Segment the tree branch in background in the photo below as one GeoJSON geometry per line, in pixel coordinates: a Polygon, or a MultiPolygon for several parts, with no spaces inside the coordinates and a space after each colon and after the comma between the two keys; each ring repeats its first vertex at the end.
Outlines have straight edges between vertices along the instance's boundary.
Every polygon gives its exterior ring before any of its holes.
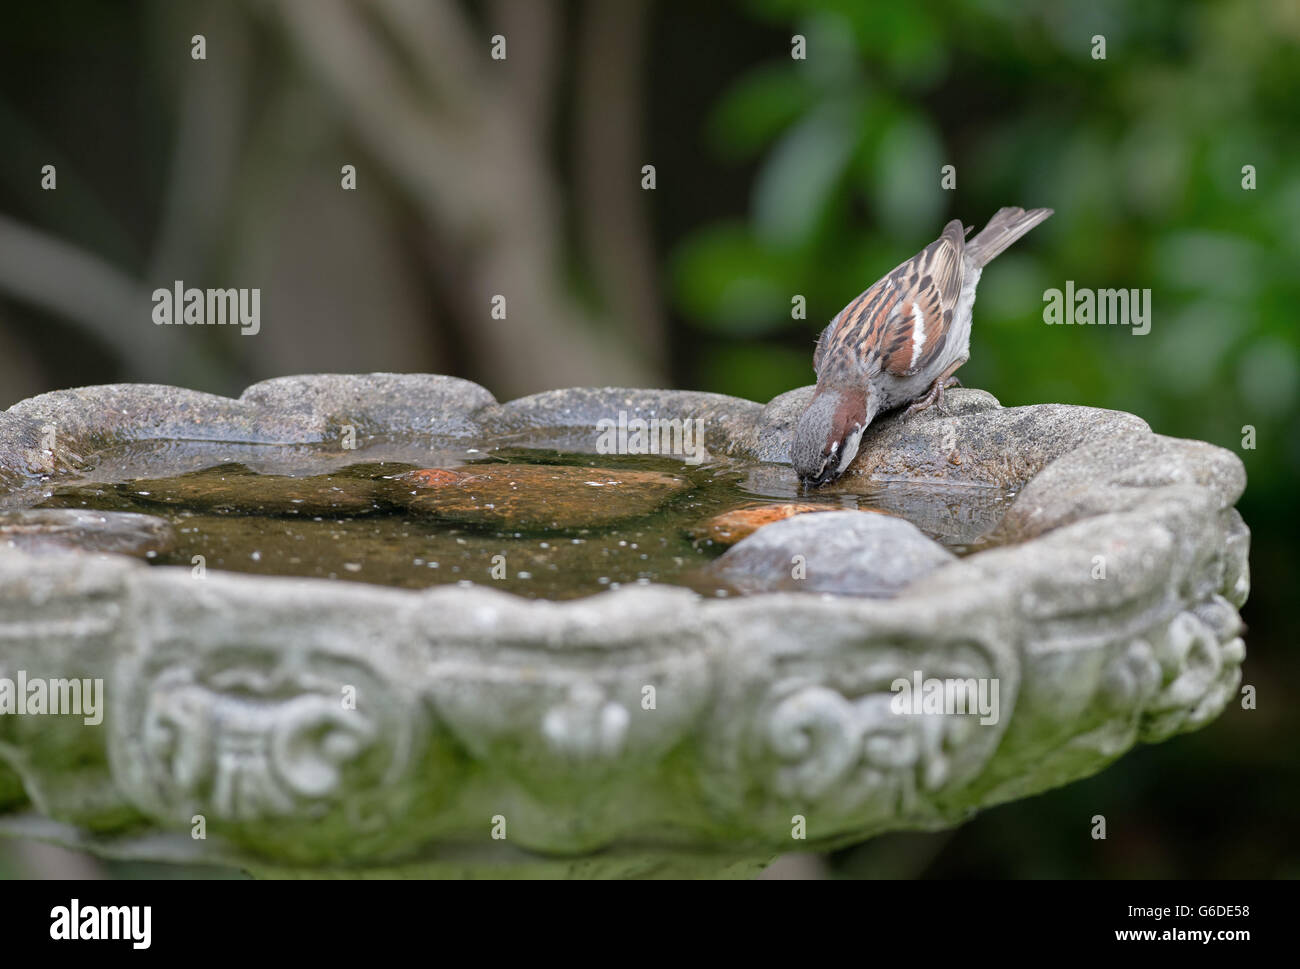
{"type": "Polygon", "coordinates": [[[0,214],[0,290],[40,309],[69,320],[113,349],[132,378],[147,381],[167,382],[170,373],[171,343],[167,340],[139,338],[141,325],[148,324],[152,308],[148,289],[98,257],[0,214]]]}
{"type": "MultiPolygon", "coordinates": [[[[232,214],[232,194],[247,121],[245,108],[249,70],[249,21],[241,10],[222,3],[210,3],[204,8],[198,31],[210,38],[220,38],[221,55],[202,62],[202,69],[181,69],[176,79],[177,125],[169,158],[168,179],[144,277],[150,289],[171,286],[174,280],[211,280],[214,285],[230,285],[213,277],[220,243],[239,231],[232,214]]],[[[203,352],[207,339],[183,340],[168,381],[214,386],[240,386],[239,367],[226,355],[203,352]]],[[[187,15],[168,8],[160,11],[163,31],[187,15]]],[[[167,341],[174,335],[161,328],[142,336],[141,341],[167,341]]],[[[246,356],[257,351],[248,340],[233,344],[246,356]]],[[[177,32],[184,37],[191,22],[187,18],[177,32]]]]}
{"type": "MultiPolygon", "coordinates": [[[[99,257],[0,214],[0,290],[68,321],[111,347],[129,379],[156,382],[176,381],[177,343],[152,325],[150,293],[159,286],[170,287],[174,279],[202,273],[211,260],[212,239],[217,238],[237,149],[243,93],[243,45],[227,44],[228,57],[214,59],[201,71],[186,72],[178,114],[179,122],[167,193],[144,281],[138,281],[99,257]]],[[[239,39],[240,19],[225,15],[225,8],[214,6],[207,9],[203,30],[239,39]]]]}
{"type": "Polygon", "coordinates": [[[221,56],[203,62],[201,70],[180,70],[176,136],[170,158],[169,175],[159,221],[153,240],[145,280],[162,287],[188,274],[197,279],[208,270],[229,206],[233,179],[239,157],[248,66],[247,20],[223,4],[207,6],[199,30],[207,36],[221,37],[221,56]]]}
{"type": "Polygon", "coordinates": [[[494,0],[490,6],[492,24],[506,37],[527,38],[527,43],[516,45],[503,65],[510,103],[514,106],[514,116],[527,130],[527,135],[541,152],[548,152],[555,83],[559,11],[556,0],[494,0]]]}
{"type": "Polygon", "coordinates": [[[600,287],[614,315],[630,322],[638,349],[659,372],[666,369],[666,337],[656,274],[651,232],[646,213],[646,192],[641,189],[641,167],[654,161],[644,157],[642,123],[645,113],[643,70],[647,4],[641,0],[616,3],[588,0],[581,32],[576,83],[575,180],[578,208],[586,254],[600,287]]]}
{"type": "MultiPolygon", "coordinates": [[[[498,397],[572,384],[640,384],[660,378],[609,320],[600,326],[564,291],[562,226],[544,146],[529,136],[530,125],[519,119],[508,80],[490,84],[489,37],[476,37],[446,0],[415,7],[407,0],[388,0],[366,5],[369,14],[383,19],[387,27],[383,37],[369,29],[356,4],[335,0],[309,3],[276,0],[275,7],[306,63],[334,95],[354,132],[406,190],[445,250],[450,241],[458,247],[456,299],[465,336],[483,372],[492,375],[498,397]],[[441,85],[447,63],[470,63],[454,72],[462,83],[451,98],[447,89],[411,88],[410,78],[441,85]],[[507,320],[492,319],[491,299],[498,294],[507,297],[507,320]],[[396,70],[403,56],[417,68],[413,73],[396,70]]],[[[507,42],[518,52],[530,39],[518,36],[507,42]]]]}

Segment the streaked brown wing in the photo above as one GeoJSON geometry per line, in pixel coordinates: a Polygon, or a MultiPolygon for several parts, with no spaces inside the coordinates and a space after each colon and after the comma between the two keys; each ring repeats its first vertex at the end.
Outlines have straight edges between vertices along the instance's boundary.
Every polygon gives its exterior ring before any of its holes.
{"type": "Polygon", "coordinates": [[[882,370],[896,376],[908,376],[925,370],[937,360],[943,351],[960,295],[963,276],[962,256],[965,232],[960,222],[955,220],[946,226],[941,237],[916,256],[896,269],[890,276],[899,295],[889,308],[884,324],[880,347],[882,370]]]}
{"type": "Polygon", "coordinates": [[[962,259],[966,231],[956,219],[947,225],[939,239],[891,272],[841,310],[821,334],[813,363],[820,380],[833,382],[851,380],[870,371],[876,358],[884,371],[900,376],[918,372],[937,359],[943,349],[961,290],[963,272],[962,259]]]}
{"type": "Polygon", "coordinates": [[[885,315],[897,296],[891,289],[889,277],[885,277],[844,307],[822,334],[814,363],[820,382],[852,382],[864,376],[870,348],[877,345],[884,323],[885,315]]]}

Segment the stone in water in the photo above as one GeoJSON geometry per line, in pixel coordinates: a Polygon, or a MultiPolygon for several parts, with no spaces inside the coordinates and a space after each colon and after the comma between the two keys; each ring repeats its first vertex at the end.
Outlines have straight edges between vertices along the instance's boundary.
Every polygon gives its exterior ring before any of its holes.
{"type": "Polygon", "coordinates": [[[330,516],[365,514],[380,510],[374,482],[336,474],[303,477],[251,474],[241,471],[224,471],[213,469],[179,477],[137,480],[119,486],[120,493],[133,500],[219,514],[330,516]]]}
{"type": "Polygon", "coordinates": [[[453,469],[422,469],[395,476],[389,499],[411,511],[453,521],[499,527],[577,528],[603,525],[652,513],[668,498],[684,489],[688,483],[679,476],[654,472],[559,466],[496,464],[453,469]]]}
{"type": "MultiPolygon", "coordinates": [[[[722,513],[691,529],[691,535],[697,539],[707,539],[720,546],[729,546],[749,536],[763,526],[802,514],[851,510],[838,505],[794,502],[749,505],[722,513]]],[[[882,514],[887,514],[875,509],[855,509],[882,514]]]]}
{"type": "Polygon", "coordinates": [[[165,519],[134,513],[69,509],[35,509],[0,512],[0,544],[29,551],[75,548],[95,552],[115,553],[145,557],[165,553],[175,545],[175,538],[171,525],[165,519]]]}

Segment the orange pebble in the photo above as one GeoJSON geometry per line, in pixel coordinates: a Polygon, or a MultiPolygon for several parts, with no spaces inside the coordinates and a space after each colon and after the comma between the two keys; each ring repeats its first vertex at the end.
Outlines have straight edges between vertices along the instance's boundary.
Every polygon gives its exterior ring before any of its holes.
{"type": "Polygon", "coordinates": [[[465,476],[462,472],[446,469],[436,469],[415,470],[401,476],[402,480],[409,481],[417,486],[429,488],[446,486],[455,483],[465,476]]]}

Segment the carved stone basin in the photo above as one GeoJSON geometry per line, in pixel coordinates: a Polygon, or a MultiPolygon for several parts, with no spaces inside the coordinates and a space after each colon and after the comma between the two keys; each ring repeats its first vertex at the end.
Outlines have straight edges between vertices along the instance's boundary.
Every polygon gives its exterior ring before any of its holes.
{"type": "MultiPolygon", "coordinates": [[[[0,714],[0,834],[47,839],[112,857],[234,865],[262,875],[752,875],[782,851],[831,849],[893,830],[953,827],[976,810],[1092,775],[1133,746],[1206,725],[1234,694],[1244,653],[1237,610],[1248,596],[1248,531],[1233,506],[1246,481],[1236,456],[1207,444],[1158,436],[1133,415],[1057,404],[1005,409],[983,391],[956,390],[939,410],[883,420],[867,434],[852,474],[879,480],[1012,489],[1017,493],[977,551],[934,568],[882,599],[778,591],[721,599],[654,583],[563,602],[531,601],[486,587],[400,590],[342,581],[191,571],[114,553],[112,541],[65,552],[0,540],[0,711],[20,681],[103,683],[102,723],[71,715],[0,714]],[[995,715],[920,705],[930,683],[993,686],[995,715]],[[915,710],[898,706],[905,684],[922,686],[915,710]]],[[[158,385],[92,387],[41,395],[0,414],[0,513],[22,513],[62,480],[113,476],[124,444],[164,477],[204,466],[206,441],[256,467],[260,454],[299,448],[302,473],[327,472],[350,442],[433,466],[441,456],[504,441],[594,453],[598,421],[626,417],[702,420],[709,455],[749,460],[755,490],[796,494],[787,460],[790,432],[810,387],[762,404],[696,392],[565,389],[499,405],[482,387],[449,376],[383,375],[286,377],[252,386],[237,401],[158,385]]]]}

